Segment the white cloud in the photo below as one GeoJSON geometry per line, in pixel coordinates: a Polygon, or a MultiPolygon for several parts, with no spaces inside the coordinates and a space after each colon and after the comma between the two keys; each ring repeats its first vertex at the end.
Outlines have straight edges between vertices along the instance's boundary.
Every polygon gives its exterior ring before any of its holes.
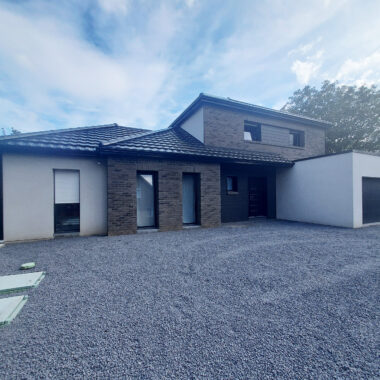
{"type": "Polygon", "coordinates": [[[192,8],[194,6],[195,2],[195,0],[185,0],[186,5],[190,8],[192,8]]]}
{"type": "Polygon", "coordinates": [[[364,58],[356,60],[348,59],[342,64],[334,78],[343,84],[354,84],[359,86],[364,85],[369,86],[375,84],[380,84],[380,51],[378,51],[364,58]]]}
{"type": "Polygon", "coordinates": [[[302,44],[296,47],[296,48],[289,51],[288,54],[289,57],[294,56],[300,56],[298,55],[304,56],[311,52],[315,47],[316,45],[321,43],[322,39],[322,37],[318,37],[317,39],[311,42],[305,43],[307,44],[302,44]]]}
{"type": "Polygon", "coordinates": [[[305,85],[308,84],[311,78],[316,75],[321,65],[311,61],[304,61],[296,60],[292,65],[291,70],[296,74],[297,80],[301,85],[305,85]]]}
{"type": "MultiPolygon", "coordinates": [[[[287,65],[287,56],[283,51],[296,44],[307,34],[334,16],[339,10],[344,1],[335,1],[327,11],[319,1],[299,2],[285,2],[277,1],[271,8],[264,2],[248,2],[238,15],[236,27],[231,35],[221,42],[219,46],[204,49],[197,63],[208,68],[202,72],[204,79],[210,83],[210,92],[228,96],[232,93],[233,97],[243,97],[248,101],[256,102],[265,101],[263,91],[257,89],[272,74],[281,75],[274,71],[287,65]]],[[[278,89],[278,84],[273,84],[271,89],[266,89],[268,97],[273,95],[278,89]]],[[[317,64],[306,64],[311,77],[317,69],[317,64]]],[[[302,44],[304,53],[311,49],[307,44],[302,44]]],[[[228,8],[219,12],[232,11],[228,8]]],[[[302,68],[306,71],[305,65],[301,64],[302,68]]],[[[306,80],[306,74],[301,77],[306,80]]],[[[217,20],[218,12],[214,16],[217,20]]]]}
{"type": "Polygon", "coordinates": [[[291,67],[292,72],[294,72],[297,78],[297,80],[301,85],[305,85],[309,83],[311,79],[317,75],[322,63],[323,50],[319,50],[315,55],[307,57],[304,61],[298,60],[294,61],[291,67]]]}
{"type": "Polygon", "coordinates": [[[129,1],[127,0],[98,0],[99,6],[105,11],[109,13],[118,14],[124,15],[127,14],[129,7],[129,1]]]}
{"type": "Polygon", "coordinates": [[[71,126],[75,123],[91,123],[114,122],[130,124],[138,122],[140,127],[156,128],[162,116],[167,112],[162,105],[171,96],[173,89],[169,84],[176,78],[170,62],[160,54],[170,42],[176,31],[177,20],[168,7],[160,7],[157,11],[150,14],[148,23],[151,29],[129,41],[127,46],[128,54],[117,56],[106,54],[82,38],[75,25],[64,23],[57,19],[41,17],[30,18],[23,14],[0,8],[0,69],[7,74],[7,82],[0,81],[0,88],[18,93],[23,99],[22,109],[18,101],[1,99],[0,105],[1,123],[5,122],[23,130],[35,130],[51,128],[54,124],[50,119],[58,119],[61,125],[71,126]],[[23,123],[21,109],[26,110],[23,123]],[[149,45],[154,45],[157,49],[149,49],[149,45]]]}
{"type": "Polygon", "coordinates": [[[179,0],[160,2],[152,0],[91,0],[51,2],[47,0],[35,0],[24,2],[0,2],[0,125],[11,125],[24,131],[115,122],[140,127],[163,128],[201,91],[267,105],[281,105],[300,83],[320,83],[324,78],[356,83],[378,83],[378,54],[373,53],[378,46],[377,36],[380,26],[377,17],[380,6],[374,3],[364,8],[359,0],[310,1],[306,2],[274,0],[270,3],[241,0],[238,8],[235,0],[226,0],[220,8],[213,1],[179,0]]]}

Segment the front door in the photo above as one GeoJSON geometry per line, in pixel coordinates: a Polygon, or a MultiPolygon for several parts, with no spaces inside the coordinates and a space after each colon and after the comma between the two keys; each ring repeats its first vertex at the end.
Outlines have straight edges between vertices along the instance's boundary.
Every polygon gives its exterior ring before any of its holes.
{"type": "Polygon", "coordinates": [[[264,176],[263,178],[260,177],[256,178],[252,177],[248,179],[248,183],[249,189],[248,188],[249,197],[249,217],[260,216],[267,216],[267,180],[264,176]]]}

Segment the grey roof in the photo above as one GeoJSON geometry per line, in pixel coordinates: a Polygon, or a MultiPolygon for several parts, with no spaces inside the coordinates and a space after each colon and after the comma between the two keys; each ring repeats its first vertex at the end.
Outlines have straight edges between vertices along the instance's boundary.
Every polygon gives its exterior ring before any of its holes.
{"type": "Polygon", "coordinates": [[[331,127],[332,123],[318,119],[308,117],[295,114],[285,111],[277,110],[240,101],[228,98],[219,97],[203,93],[200,93],[198,97],[176,118],[170,126],[172,128],[180,124],[184,121],[203,105],[209,105],[230,108],[266,117],[271,117],[301,124],[313,126],[321,128],[327,128],[331,127]]]}
{"type": "Polygon", "coordinates": [[[239,162],[257,162],[278,165],[291,165],[292,161],[286,159],[282,156],[278,154],[235,149],[222,148],[205,145],[181,128],[170,128],[162,130],[151,132],[141,136],[132,138],[127,138],[121,141],[108,143],[103,143],[101,147],[101,152],[108,154],[137,154],[135,153],[160,156],[165,155],[186,157],[215,159],[222,161],[239,162]]]}
{"type": "Polygon", "coordinates": [[[155,131],[120,126],[116,124],[110,124],[99,126],[67,129],[61,130],[31,133],[0,137],[0,148],[20,151],[49,152],[53,151],[66,153],[97,154],[145,155],[159,157],[166,156],[202,160],[212,160],[234,162],[261,163],[290,166],[292,162],[277,154],[234,149],[221,148],[205,145],[181,128],[171,128],[155,131]]]}
{"type": "Polygon", "coordinates": [[[0,137],[0,146],[12,148],[43,148],[51,150],[57,150],[87,152],[96,152],[99,146],[100,142],[107,140],[112,140],[123,139],[132,136],[136,136],[144,134],[148,132],[148,130],[120,126],[116,124],[109,124],[96,126],[56,130],[41,132],[29,133],[0,137]]]}

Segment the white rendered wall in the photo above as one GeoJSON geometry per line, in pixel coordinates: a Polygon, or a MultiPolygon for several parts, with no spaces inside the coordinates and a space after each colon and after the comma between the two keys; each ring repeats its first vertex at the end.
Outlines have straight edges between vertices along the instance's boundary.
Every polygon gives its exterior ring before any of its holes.
{"type": "Polygon", "coordinates": [[[204,143],[204,126],[203,107],[202,107],[183,123],[181,124],[181,128],[182,128],[203,143],[204,143]]]}
{"type": "Polygon", "coordinates": [[[80,235],[107,234],[107,177],[106,164],[95,158],[74,158],[50,156],[3,154],[3,189],[4,221],[4,241],[10,241],[30,239],[52,238],[54,234],[54,169],[74,169],[80,171],[80,235]]]}
{"type": "Polygon", "coordinates": [[[277,206],[277,218],[281,219],[330,225],[346,227],[353,227],[354,214],[353,205],[353,153],[328,156],[296,162],[293,168],[279,169],[277,172],[276,188],[277,206]]]}
{"type": "Polygon", "coordinates": [[[380,178],[380,157],[372,155],[354,152],[353,155],[353,176],[354,192],[353,196],[354,212],[354,227],[360,227],[363,225],[362,220],[363,215],[362,200],[362,177],[369,177],[380,178]]]}

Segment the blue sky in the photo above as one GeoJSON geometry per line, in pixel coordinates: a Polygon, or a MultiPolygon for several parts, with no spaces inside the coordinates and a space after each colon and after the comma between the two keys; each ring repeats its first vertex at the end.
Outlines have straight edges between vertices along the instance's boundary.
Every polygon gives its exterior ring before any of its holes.
{"type": "Polygon", "coordinates": [[[371,85],[380,83],[380,0],[275,0],[271,1],[215,0],[150,1],[146,0],[62,0],[58,1],[28,0],[0,1],[0,128],[14,127],[24,132],[118,122],[123,125],[154,129],[165,128],[201,91],[279,109],[295,90],[307,84],[318,85],[325,79],[338,80],[343,84],[371,85]]]}

